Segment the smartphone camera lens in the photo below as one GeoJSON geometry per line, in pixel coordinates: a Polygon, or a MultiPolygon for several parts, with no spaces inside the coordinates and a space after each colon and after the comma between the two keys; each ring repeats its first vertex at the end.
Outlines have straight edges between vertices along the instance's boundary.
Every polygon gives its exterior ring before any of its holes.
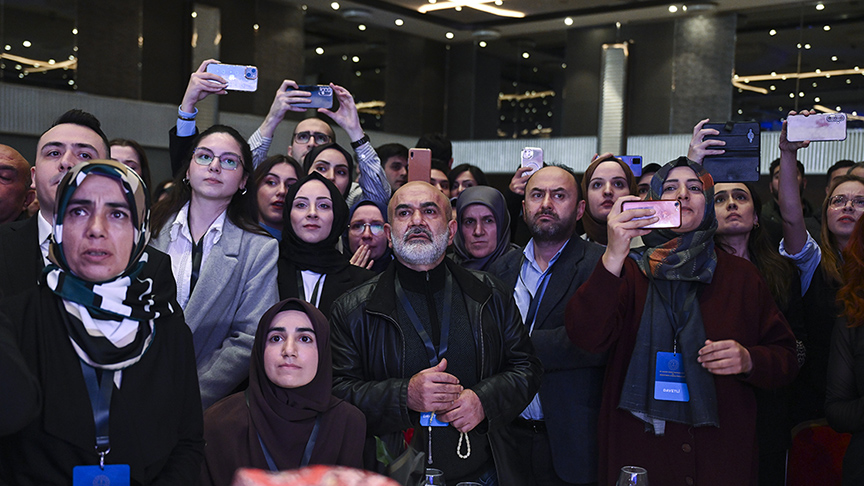
{"type": "Polygon", "coordinates": [[[252,80],[256,79],[258,74],[257,69],[257,68],[252,66],[248,66],[245,70],[245,78],[251,80],[252,80]]]}

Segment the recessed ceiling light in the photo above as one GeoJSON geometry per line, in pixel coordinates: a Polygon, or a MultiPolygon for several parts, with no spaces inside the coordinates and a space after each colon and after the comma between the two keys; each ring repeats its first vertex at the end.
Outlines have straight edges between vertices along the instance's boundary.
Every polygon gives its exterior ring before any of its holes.
{"type": "Polygon", "coordinates": [[[404,21],[400,18],[396,18],[394,22],[396,26],[402,26],[404,23],[404,21]]]}
{"type": "Polygon", "coordinates": [[[851,84],[851,79],[846,79],[846,84],[851,84]]]}
{"type": "Polygon", "coordinates": [[[77,28],[73,28],[72,30],[72,34],[75,35],[79,34],[78,33],[78,29],[77,28]]]}
{"type": "Polygon", "coordinates": [[[352,59],[353,62],[356,63],[360,62],[360,60],[359,56],[353,56],[352,59]]]}
{"type": "Polygon", "coordinates": [[[796,47],[799,49],[803,48],[802,47],[802,44],[800,43],[798,43],[796,47]]]}
{"type": "Polygon", "coordinates": [[[191,14],[192,19],[197,18],[197,12],[195,11],[194,10],[191,14]]]}
{"type": "Polygon", "coordinates": [[[678,11],[678,7],[675,5],[671,5],[668,7],[668,11],[671,13],[675,13],[678,11]]]}
{"type": "Polygon", "coordinates": [[[835,109],[835,111],[842,111],[840,106],[836,106],[835,109]]]}
{"type": "Polygon", "coordinates": [[[769,31],[769,35],[772,36],[776,35],[777,33],[778,32],[774,29],[772,29],[769,31]]]}
{"type": "Polygon", "coordinates": [[[836,62],[838,60],[837,56],[832,56],[831,59],[832,61],[836,62]]]}
{"type": "Polygon", "coordinates": [[[809,50],[811,47],[811,45],[810,44],[806,44],[805,43],[804,48],[809,50]]]}
{"type": "Polygon", "coordinates": [[[341,5],[337,2],[332,2],[330,5],[333,10],[339,10],[340,6],[341,5]]]}
{"type": "Polygon", "coordinates": [[[253,30],[258,31],[260,27],[259,24],[255,23],[257,24],[253,24],[253,30]]]}
{"type": "Polygon", "coordinates": [[[821,101],[820,97],[815,97],[814,99],[814,103],[815,102],[817,103],[821,101]]]}
{"type": "Polygon", "coordinates": [[[815,69],[815,73],[819,74],[820,72],[821,74],[821,69],[817,69],[819,68],[815,69]]]}
{"type": "Polygon", "coordinates": [[[743,114],[743,110],[741,109],[739,109],[738,112],[739,115],[743,114]]]}
{"type": "Polygon", "coordinates": [[[800,97],[804,97],[805,95],[806,94],[802,91],[801,93],[800,91],[798,96],[800,97]]]}
{"type": "Polygon", "coordinates": [[[789,93],[789,97],[793,99],[795,98],[795,94],[793,93],[789,93]]]}
{"type": "Polygon", "coordinates": [[[366,25],[362,24],[359,24],[358,26],[358,30],[363,31],[367,30],[366,29],[366,25]]]}
{"type": "Polygon", "coordinates": [[[348,59],[348,56],[343,54],[342,56],[342,60],[345,61],[349,60],[348,59]]]}
{"type": "Polygon", "coordinates": [[[818,85],[815,81],[814,83],[813,81],[812,86],[814,88],[818,87],[818,85]]]}
{"type": "Polygon", "coordinates": [[[570,26],[573,24],[573,19],[570,17],[566,17],[564,20],[565,25],[570,26]]]}
{"type": "Polygon", "coordinates": [[[687,6],[685,5],[682,6],[682,11],[686,12],[687,10],[687,6]]]}
{"type": "Polygon", "coordinates": [[[772,91],[776,90],[776,86],[774,85],[772,85],[768,88],[772,91]]]}
{"type": "Polygon", "coordinates": [[[448,39],[453,39],[454,37],[454,33],[452,32],[446,32],[445,37],[448,39]]]}
{"type": "Polygon", "coordinates": [[[567,68],[567,64],[566,63],[562,63],[561,65],[562,69],[566,69],[567,68]]]}
{"type": "Polygon", "coordinates": [[[819,2],[816,6],[815,8],[820,11],[824,9],[825,7],[823,3],[819,2]]]}
{"type": "Polygon", "coordinates": [[[480,41],[478,44],[480,48],[485,48],[487,45],[486,41],[480,41]]]}
{"type": "Polygon", "coordinates": [[[824,25],[823,28],[824,31],[830,31],[831,29],[830,25],[824,25]]]}
{"type": "Polygon", "coordinates": [[[321,55],[323,55],[325,51],[324,50],[322,47],[317,47],[315,50],[316,54],[321,55]]]}
{"type": "Polygon", "coordinates": [[[531,56],[530,55],[527,51],[522,53],[522,58],[527,59],[531,56]]]}
{"type": "Polygon", "coordinates": [[[361,75],[361,71],[356,71],[355,74],[358,77],[362,76],[361,75]]]}
{"type": "Polygon", "coordinates": [[[496,6],[502,6],[503,4],[503,0],[495,0],[495,2],[494,2],[496,6]]]}
{"type": "Polygon", "coordinates": [[[6,46],[5,44],[5,50],[7,51],[11,50],[11,45],[7,44],[6,46]]]}
{"type": "Polygon", "coordinates": [[[462,7],[458,5],[454,7],[454,10],[458,12],[461,12],[462,11],[462,7]]]}
{"type": "Polygon", "coordinates": [[[26,40],[22,42],[23,47],[27,48],[31,47],[32,44],[31,43],[29,40],[26,40]]]}

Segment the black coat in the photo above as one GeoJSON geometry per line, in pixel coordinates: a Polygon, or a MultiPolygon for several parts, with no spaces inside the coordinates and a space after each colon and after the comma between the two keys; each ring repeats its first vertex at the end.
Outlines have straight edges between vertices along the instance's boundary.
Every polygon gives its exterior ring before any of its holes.
{"type": "MultiPolygon", "coordinates": [[[[333,302],[339,297],[348,291],[375,276],[375,272],[353,265],[348,265],[340,271],[327,274],[324,280],[320,298],[318,308],[325,316],[329,317],[333,302]]],[[[277,263],[278,271],[277,281],[280,300],[294,297],[306,300],[303,294],[297,286],[297,270],[294,264],[286,258],[279,258],[277,263]]]]}
{"type": "MultiPolygon", "coordinates": [[[[195,484],[199,478],[203,452],[203,423],[191,333],[180,312],[155,322],[154,340],[139,362],[123,370],[121,387],[113,391],[109,422],[111,451],[106,457],[106,464],[130,464],[132,484],[195,484]]],[[[0,482],[19,485],[71,484],[73,466],[99,464],[95,448],[95,427],[90,402],[79,359],[72,346],[61,313],[61,302],[48,287],[41,286],[0,303],[11,322],[11,331],[30,369],[39,381],[43,395],[43,403],[36,419],[18,433],[0,439],[0,482]]]]}
{"type": "MultiPolygon", "coordinates": [[[[603,253],[603,248],[596,244],[585,241],[575,234],[554,263],[546,290],[538,310],[531,340],[545,371],[539,393],[547,427],[555,472],[563,480],[573,483],[588,483],[597,481],[598,449],[597,430],[606,358],[606,354],[592,354],[578,348],[569,339],[565,328],[564,313],[570,298],[592,273],[603,253]]],[[[489,272],[501,278],[509,288],[515,288],[522,264],[523,252],[510,252],[494,263],[489,272]]]]}
{"type": "MultiPolygon", "coordinates": [[[[411,377],[405,370],[405,342],[397,318],[395,290],[395,265],[391,265],[387,270],[338,299],[334,304],[331,315],[333,362],[333,393],[358,407],[366,415],[368,436],[381,436],[391,452],[401,451],[401,431],[418,426],[419,414],[407,408],[407,387],[411,377]]],[[[477,428],[488,433],[499,481],[502,486],[521,485],[515,464],[519,459],[508,430],[510,424],[530,402],[539,388],[542,370],[509,289],[496,278],[485,273],[465,270],[446,258],[445,263],[462,293],[474,337],[481,381],[472,388],[482,403],[486,418],[477,428]]],[[[367,440],[367,450],[375,445],[367,440]]],[[[366,463],[366,468],[374,468],[375,464],[366,463]]]]}

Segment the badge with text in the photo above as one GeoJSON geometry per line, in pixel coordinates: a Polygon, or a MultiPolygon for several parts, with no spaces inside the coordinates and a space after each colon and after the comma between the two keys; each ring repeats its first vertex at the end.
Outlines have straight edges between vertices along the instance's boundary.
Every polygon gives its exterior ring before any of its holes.
{"type": "Polygon", "coordinates": [[[689,393],[685,378],[684,369],[684,365],[681,353],[662,352],[658,352],[656,360],[655,375],[654,396],[655,400],[676,401],[685,402],[689,401],[689,393]]]}
{"type": "Polygon", "coordinates": [[[428,427],[430,426],[435,427],[445,427],[450,424],[446,422],[442,422],[438,420],[437,415],[431,412],[425,412],[421,413],[420,422],[421,426],[428,427]]]}
{"type": "Polygon", "coordinates": [[[116,464],[114,465],[105,465],[103,470],[99,465],[87,466],[77,466],[73,468],[73,486],[130,486],[130,466],[126,464],[116,464]]]}

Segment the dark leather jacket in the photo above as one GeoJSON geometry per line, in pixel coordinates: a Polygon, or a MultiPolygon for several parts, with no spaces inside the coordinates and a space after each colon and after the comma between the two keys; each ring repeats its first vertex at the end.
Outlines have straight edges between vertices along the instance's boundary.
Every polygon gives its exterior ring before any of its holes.
{"type": "MultiPolygon", "coordinates": [[[[333,365],[333,393],[358,407],[366,415],[368,435],[382,437],[391,452],[401,452],[401,432],[418,424],[419,414],[407,408],[407,393],[410,376],[405,370],[405,344],[401,329],[396,322],[395,266],[391,265],[383,273],[340,297],[333,305],[331,318],[333,365]]],[[[520,484],[511,465],[517,461],[513,441],[509,437],[508,426],[530,402],[540,387],[542,369],[512,296],[512,289],[507,288],[496,278],[483,272],[466,270],[445,258],[445,263],[462,292],[474,333],[481,381],[472,388],[482,402],[486,418],[477,428],[488,433],[501,486],[520,484]]]]}

